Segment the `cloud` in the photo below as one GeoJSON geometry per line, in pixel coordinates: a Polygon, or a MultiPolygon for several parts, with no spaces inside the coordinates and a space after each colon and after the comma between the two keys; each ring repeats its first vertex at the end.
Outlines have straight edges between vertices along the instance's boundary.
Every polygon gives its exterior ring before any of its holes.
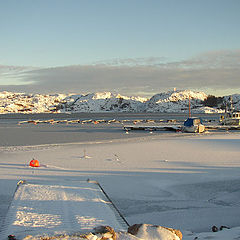
{"type": "Polygon", "coordinates": [[[151,57],[147,58],[135,58],[119,59],[117,58],[108,60],[98,61],[93,64],[95,65],[100,65],[117,66],[155,66],[161,64],[161,63],[166,61],[166,58],[161,57],[151,57]]]}
{"type": "MultiPolygon", "coordinates": [[[[21,66],[10,66],[0,65],[0,79],[2,86],[11,84],[14,85],[19,85],[19,83],[24,84],[25,80],[24,78],[25,74],[28,74],[30,70],[31,71],[37,69],[37,68],[21,66]]],[[[28,83],[27,83],[25,84],[30,84],[28,83]]]]}
{"type": "Polygon", "coordinates": [[[240,66],[240,49],[238,50],[212,51],[199,55],[188,60],[177,63],[176,66],[184,68],[201,69],[217,69],[221,68],[228,69],[239,68],[240,66]]]}
{"type": "Polygon", "coordinates": [[[161,58],[122,59],[118,59],[99,64],[82,66],[82,65],[60,67],[40,69],[25,69],[20,75],[22,83],[18,85],[0,86],[2,88],[9,91],[19,91],[41,93],[54,93],[58,92],[71,93],[69,92],[83,93],[99,91],[113,91],[128,95],[146,95],[150,96],[156,93],[174,88],[183,89],[188,89],[203,90],[209,89],[212,91],[227,89],[239,89],[240,63],[240,49],[233,51],[229,51],[209,52],[184,61],[176,62],[161,63],[161,58]]]}

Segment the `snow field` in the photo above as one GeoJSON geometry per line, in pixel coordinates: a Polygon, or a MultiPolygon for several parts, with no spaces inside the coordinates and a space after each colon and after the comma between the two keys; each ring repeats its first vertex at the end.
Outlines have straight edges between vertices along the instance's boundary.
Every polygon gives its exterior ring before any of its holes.
{"type": "Polygon", "coordinates": [[[6,151],[1,148],[0,159],[0,165],[1,183],[3,180],[5,186],[1,185],[1,208],[7,207],[3,197],[10,197],[15,188],[15,183],[20,179],[25,179],[29,181],[40,181],[44,184],[56,185],[56,183],[75,185],[81,180],[91,179],[99,181],[114,202],[126,218],[130,225],[137,223],[147,223],[180,229],[183,233],[185,239],[194,239],[197,235],[199,239],[206,239],[210,237],[217,239],[228,234],[230,240],[237,236],[240,224],[239,219],[239,203],[240,191],[238,187],[240,182],[239,175],[240,166],[239,157],[240,134],[233,134],[205,135],[185,135],[174,137],[163,135],[91,144],[58,144],[54,146],[45,148],[37,146],[24,150],[24,146],[6,151]],[[26,166],[33,156],[44,166],[37,169],[33,169],[26,166]],[[213,225],[219,226],[224,225],[231,228],[211,234],[211,229],[213,225]],[[84,157],[84,151],[89,158],[84,157]]]}

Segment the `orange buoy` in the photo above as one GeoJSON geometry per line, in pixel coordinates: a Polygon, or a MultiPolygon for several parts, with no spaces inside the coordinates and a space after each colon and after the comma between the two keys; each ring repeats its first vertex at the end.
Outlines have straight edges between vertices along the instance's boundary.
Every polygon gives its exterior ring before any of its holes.
{"type": "Polygon", "coordinates": [[[35,159],[32,159],[29,164],[29,166],[34,167],[40,167],[39,161],[35,159]]]}

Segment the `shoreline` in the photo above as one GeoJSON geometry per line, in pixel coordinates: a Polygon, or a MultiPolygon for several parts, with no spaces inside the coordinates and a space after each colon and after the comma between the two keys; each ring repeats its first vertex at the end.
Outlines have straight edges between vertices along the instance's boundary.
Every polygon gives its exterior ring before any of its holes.
{"type": "MultiPolygon", "coordinates": [[[[26,147],[27,148],[32,148],[37,147],[41,148],[48,147],[59,147],[63,146],[82,145],[80,146],[87,145],[85,146],[90,145],[96,144],[97,145],[101,144],[118,143],[130,143],[135,141],[142,142],[152,140],[154,141],[168,139],[182,138],[185,139],[195,137],[203,138],[209,136],[217,136],[236,135],[240,134],[240,132],[236,131],[230,131],[232,132],[227,131],[223,132],[224,131],[207,132],[199,134],[200,133],[186,133],[178,132],[180,133],[158,131],[151,133],[151,134],[146,131],[146,132],[142,131],[142,136],[134,136],[126,138],[123,137],[119,138],[104,139],[100,140],[92,141],[83,141],[65,142],[51,143],[41,144],[23,145],[0,145],[0,151],[1,153],[1,149],[10,148],[18,148],[16,147],[22,148],[26,147]]],[[[126,134],[123,129],[122,131],[122,135],[126,134]]],[[[131,130],[128,136],[132,134],[131,130]]]]}

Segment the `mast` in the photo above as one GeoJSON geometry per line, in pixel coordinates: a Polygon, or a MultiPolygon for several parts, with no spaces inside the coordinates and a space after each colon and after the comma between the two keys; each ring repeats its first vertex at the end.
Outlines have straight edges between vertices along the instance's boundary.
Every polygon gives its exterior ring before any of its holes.
{"type": "Polygon", "coordinates": [[[189,94],[189,119],[191,116],[191,107],[190,98],[191,98],[189,94]]]}
{"type": "Polygon", "coordinates": [[[229,111],[233,112],[234,108],[233,110],[233,103],[232,96],[229,97],[230,103],[230,108],[231,110],[229,111]]]}

